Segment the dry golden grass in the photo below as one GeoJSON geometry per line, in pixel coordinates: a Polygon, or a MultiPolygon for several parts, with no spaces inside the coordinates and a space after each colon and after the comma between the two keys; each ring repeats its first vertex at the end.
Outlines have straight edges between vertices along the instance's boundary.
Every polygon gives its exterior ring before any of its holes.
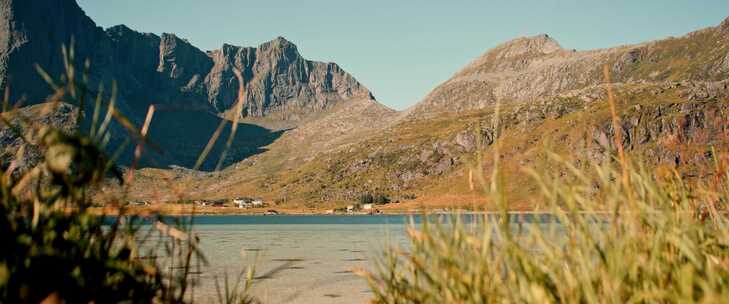
{"type": "MultiPolygon", "coordinates": [[[[570,159],[546,150],[550,170],[523,169],[539,187],[536,209],[549,216],[528,222],[513,221],[509,196],[505,195],[504,184],[509,181],[500,171],[502,144],[496,142],[492,157],[480,154],[468,175],[467,186],[474,192],[479,184],[490,203],[497,205],[497,213],[484,215],[479,223],[466,224],[459,215],[451,217],[448,223],[427,221],[420,227],[410,227],[408,234],[410,242],[407,248],[394,247],[384,252],[374,271],[358,271],[367,279],[375,295],[375,303],[721,303],[729,301],[729,159],[729,152],[713,150],[713,161],[704,168],[707,178],[687,179],[674,167],[654,166],[630,159],[625,153],[620,135],[616,135],[614,162],[590,162],[588,166],[576,167],[570,159]],[[491,166],[485,167],[480,157],[491,158],[491,166]]],[[[620,125],[612,88],[607,86],[612,124],[616,127],[620,125]]],[[[498,108],[493,122],[498,130],[498,108]]],[[[676,150],[684,153],[688,150],[677,146],[676,150]]],[[[481,206],[474,206],[474,210],[483,210],[481,206]]]]}

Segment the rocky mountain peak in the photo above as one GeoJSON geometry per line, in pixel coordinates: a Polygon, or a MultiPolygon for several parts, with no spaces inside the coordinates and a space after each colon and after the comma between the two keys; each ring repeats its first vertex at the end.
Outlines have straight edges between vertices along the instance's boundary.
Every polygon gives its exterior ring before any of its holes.
{"type": "Polygon", "coordinates": [[[278,62],[291,62],[303,59],[298,51],[297,46],[293,43],[280,36],[270,41],[263,43],[258,47],[258,51],[262,56],[271,60],[274,64],[278,62]]]}
{"type": "Polygon", "coordinates": [[[279,36],[274,39],[270,41],[264,43],[259,46],[259,49],[264,50],[271,48],[278,49],[286,49],[290,48],[295,50],[297,49],[296,45],[285,38],[281,36],[279,36]]]}
{"type": "Polygon", "coordinates": [[[237,99],[239,84],[232,70],[237,69],[243,72],[247,93],[243,116],[273,116],[285,119],[298,119],[312,113],[328,109],[338,102],[354,98],[369,98],[370,92],[350,75],[334,64],[307,60],[301,56],[296,45],[283,37],[278,37],[257,47],[243,47],[225,44],[218,50],[203,52],[187,40],[170,33],[158,35],[138,32],[122,24],[105,30],[97,26],[73,0],[56,1],[44,0],[0,0],[0,31],[0,87],[13,86],[11,99],[17,99],[26,93],[31,103],[41,102],[51,92],[35,71],[34,64],[39,64],[52,75],[60,74],[64,66],[60,56],[60,47],[74,39],[78,65],[88,58],[92,64],[90,76],[93,83],[104,83],[109,88],[113,80],[119,84],[121,106],[133,111],[139,109],[142,113],[149,103],[193,104],[208,108],[217,114],[227,112],[237,99]]]}
{"type": "Polygon", "coordinates": [[[597,86],[604,82],[602,75],[602,66],[608,66],[614,81],[625,83],[647,83],[674,80],[724,80],[729,74],[729,41],[715,36],[718,31],[722,38],[729,29],[729,17],[720,26],[698,31],[679,37],[642,44],[587,51],[565,51],[556,41],[546,34],[517,39],[501,44],[485,53],[431,92],[410,111],[415,116],[425,116],[443,112],[457,112],[483,108],[499,102],[528,102],[542,98],[567,94],[588,87],[597,86]]]}
{"type": "Polygon", "coordinates": [[[486,74],[491,74],[498,77],[499,74],[521,72],[542,61],[548,56],[555,57],[551,54],[557,54],[564,51],[558,42],[546,34],[540,34],[535,36],[517,38],[498,45],[489,50],[472,62],[462,70],[455,75],[459,77],[475,76],[480,77],[486,74]]]}
{"type": "Polygon", "coordinates": [[[219,111],[226,111],[236,102],[238,83],[233,73],[233,68],[241,70],[245,78],[246,94],[243,109],[243,116],[273,116],[288,120],[297,120],[310,113],[324,110],[330,108],[339,101],[355,98],[371,99],[372,94],[350,75],[333,63],[326,63],[306,60],[300,54],[295,44],[282,37],[278,37],[270,41],[263,43],[256,48],[225,45],[219,50],[210,53],[215,65],[205,79],[210,103],[219,111]]]}
{"type": "Polygon", "coordinates": [[[123,24],[120,24],[115,26],[110,27],[105,30],[106,35],[115,43],[121,43],[128,44],[132,40],[138,40],[151,39],[157,44],[160,37],[154,34],[150,33],[142,33],[134,30],[123,24]]]}
{"type": "Polygon", "coordinates": [[[548,35],[546,34],[540,34],[535,36],[518,38],[499,45],[492,52],[496,53],[498,58],[504,59],[518,57],[526,55],[536,55],[549,54],[558,51],[562,49],[559,43],[548,35]]]}
{"type": "Polygon", "coordinates": [[[137,32],[133,30],[124,24],[120,24],[108,28],[106,29],[107,33],[111,36],[122,36],[129,33],[135,33],[137,32]]]}
{"type": "Polygon", "coordinates": [[[163,43],[168,44],[175,44],[179,41],[189,44],[189,43],[186,39],[182,39],[180,38],[176,35],[172,33],[163,33],[159,36],[163,41],[163,43]]]}
{"type": "MultiPolygon", "coordinates": [[[[108,95],[113,82],[118,85],[117,106],[136,126],[142,123],[150,104],[164,104],[170,109],[180,109],[154,117],[163,121],[149,131],[162,142],[170,140],[169,148],[181,153],[166,158],[159,164],[171,163],[184,164],[195,157],[203,147],[197,144],[197,139],[208,138],[211,132],[201,121],[206,120],[214,129],[221,116],[231,114],[231,109],[238,99],[240,84],[233,70],[240,70],[244,76],[243,88],[244,96],[242,116],[265,117],[267,121],[288,120],[286,124],[327,113],[340,105],[345,108],[361,103],[372,103],[372,94],[353,77],[334,63],[311,61],[301,56],[296,45],[280,36],[257,47],[243,47],[225,44],[218,50],[204,52],[185,39],[169,32],[160,35],[135,31],[123,24],[106,29],[99,27],[78,5],[75,0],[0,0],[0,96],[8,87],[13,101],[25,96],[29,105],[43,102],[53,92],[35,70],[36,63],[54,77],[63,74],[66,65],[60,54],[61,46],[74,41],[76,67],[81,67],[86,59],[90,59],[89,84],[93,89],[103,85],[108,95]]],[[[241,149],[233,148],[239,156],[251,154],[263,141],[259,140],[259,133],[271,136],[264,128],[252,133],[254,144],[242,142],[241,149]]],[[[366,107],[351,111],[351,116],[358,116],[366,107]]],[[[112,146],[123,141],[122,137],[110,139],[112,146]]]]}
{"type": "Polygon", "coordinates": [[[205,53],[191,45],[187,40],[180,38],[173,34],[163,33],[160,38],[160,45],[159,47],[160,59],[157,71],[173,79],[183,79],[187,87],[197,85],[197,83],[190,83],[190,81],[195,82],[200,82],[212,66],[213,62],[205,53]]]}

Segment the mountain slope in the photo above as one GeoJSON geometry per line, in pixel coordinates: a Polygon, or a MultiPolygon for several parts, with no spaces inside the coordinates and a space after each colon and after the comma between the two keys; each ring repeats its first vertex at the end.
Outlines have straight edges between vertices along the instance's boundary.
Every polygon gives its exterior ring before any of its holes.
{"type": "Polygon", "coordinates": [[[414,117],[442,112],[480,109],[498,102],[507,103],[553,96],[570,91],[603,83],[602,68],[607,65],[614,81],[626,83],[656,82],[686,80],[720,80],[729,77],[729,19],[718,26],[694,32],[679,38],[672,38],[636,45],[597,50],[583,51],[565,50],[547,34],[513,40],[500,45],[488,51],[457,73],[452,78],[440,85],[410,110],[414,117]]]}
{"type": "MultiPolygon", "coordinates": [[[[327,187],[323,180],[313,180],[298,174],[326,174],[318,165],[321,160],[332,156],[345,157],[344,151],[359,151],[365,149],[363,142],[374,135],[384,133],[396,121],[400,114],[372,100],[366,99],[358,99],[336,105],[330,110],[309,117],[298,123],[297,127],[284,132],[269,145],[261,147],[262,153],[254,155],[219,172],[207,173],[172,170],[146,169],[139,171],[138,181],[132,188],[134,194],[143,199],[165,201],[179,199],[178,194],[184,192],[184,198],[229,198],[235,196],[261,196],[272,200],[298,202],[308,200],[315,205],[328,200],[327,187]],[[287,181],[295,176],[301,178],[301,182],[307,187],[316,184],[317,189],[323,191],[315,193],[316,198],[297,191],[281,188],[279,183],[287,181]],[[185,191],[171,191],[162,193],[157,190],[171,187],[183,187],[185,191]]],[[[268,121],[255,121],[260,125],[267,125],[268,121]]],[[[218,153],[212,153],[214,159],[218,153]]],[[[332,192],[333,196],[341,194],[332,192]]]]}
{"type": "MultiPolygon", "coordinates": [[[[558,173],[565,168],[545,167],[546,151],[553,152],[574,164],[609,161],[615,149],[612,139],[614,135],[602,72],[606,63],[613,77],[623,142],[629,154],[646,159],[648,165],[672,167],[690,176],[700,176],[716,155],[729,152],[729,70],[726,66],[729,47],[729,20],[720,25],[679,37],[632,46],[584,52],[565,50],[546,35],[515,40],[488,52],[432,92],[424,101],[405,113],[389,115],[385,127],[357,136],[357,141],[332,146],[301,158],[295,158],[296,152],[278,154],[284,149],[273,143],[271,150],[234,166],[214,179],[190,177],[187,182],[202,186],[192,196],[207,197],[258,196],[289,206],[318,209],[350,204],[366,193],[385,193],[393,199],[407,202],[387,207],[405,209],[428,207],[468,207],[485,201],[479,194],[478,176],[490,176],[493,165],[493,145],[500,140],[501,166],[508,181],[507,194],[516,204],[511,208],[532,208],[531,199],[538,186],[523,170],[532,169],[558,173]],[[498,132],[494,125],[494,112],[496,102],[502,103],[498,132]],[[469,189],[469,172],[475,176],[477,192],[469,189]]],[[[293,141],[288,141],[288,149],[297,149],[293,141]]]]}
{"type": "MultiPolygon", "coordinates": [[[[209,176],[145,172],[147,178],[143,184],[158,183],[159,187],[175,183],[197,186],[195,191],[186,194],[193,198],[227,198],[239,196],[261,197],[270,202],[278,202],[281,208],[319,210],[351,204],[364,194],[382,193],[401,203],[387,206],[394,209],[407,210],[425,208],[470,208],[474,205],[491,207],[480,194],[493,169],[493,146],[499,140],[500,165],[506,184],[505,189],[514,209],[533,208],[532,200],[539,187],[524,169],[543,170],[557,175],[567,169],[549,165],[545,160],[551,151],[576,166],[592,162],[608,162],[616,150],[613,140],[615,135],[607,102],[606,86],[600,84],[577,95],[564,95],[541,99],[537,102],[522,102],[502,106],[499,118],[499,133],[494,126],[494,107],[460,112],[448,112],[425,119],[406,119],[388,127],[372,132],[349,145],[340,145],[330,150],[323,150],[306,158],[298,157],[297,145],[286,145],[286,152],[274,142],[269,151],[232,166],[220,174],[209,176]],[[469,189],[469,171],[473,174],[476,191],[469,189]]],[[[628,154],[644,160],[647,166],[674,168],[686,176],[702,177],[713,164],[713,158],[729,156],[729,81],[716,82],[690,81],[655,84],[615,84],[622,138],[628,154]]],[[[140,183],[138,192],[150,194],[140,183]]]]}

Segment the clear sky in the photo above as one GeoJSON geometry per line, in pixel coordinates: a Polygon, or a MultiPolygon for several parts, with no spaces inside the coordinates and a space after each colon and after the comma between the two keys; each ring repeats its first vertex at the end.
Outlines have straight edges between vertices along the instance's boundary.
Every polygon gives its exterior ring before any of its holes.
{"type": "Polygon", "coordinates": [[[395,109],[403,109],[417,103],[432,89],[489,48],[516,37],[547,33],[558,41],[565,48],[583,50],[635,43],[683,34],[704,27],[717,25],[729,15],[729,0],[554,0],[476,1],[454,0],[447,1],[407,0],[204,0],[78,0],[81,7],[103,28],[123,23],[138,31],[155,33],[170,32],[187,39],[203,50],[215,49],[226,43],[243,46],[256,46],[280,35],[295,43],[306,59],[336,62],[371,90],[379,101],[395,109]]]}

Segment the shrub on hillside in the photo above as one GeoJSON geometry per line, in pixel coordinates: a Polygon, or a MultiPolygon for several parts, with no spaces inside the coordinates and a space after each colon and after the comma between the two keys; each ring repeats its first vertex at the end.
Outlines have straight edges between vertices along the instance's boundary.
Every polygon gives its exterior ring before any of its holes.
{"type": "Polygon", "coordinates": [[[383,193],[378,193],[374,194],[370,193],[366,193],[362,195],[358,198],[358,203],[362,205],[367,204],[377,204],[381,205],[383,204],[387,204],[391,202],[390,197],[383,193]]]}
{"type": "Polygon", "coordinates": [[[375,198],[374,197],[372,194],[368,193],[361,195],[358,201],[361,205],[374,203],[375,198]]]}
{"type": "Polygon", "coordinates": [[[376,195],[375,196],[373,202],[376,204],[382,205],[390,203],[391,200],[390,199],[386,194],[380,193],[376,195]]]}

